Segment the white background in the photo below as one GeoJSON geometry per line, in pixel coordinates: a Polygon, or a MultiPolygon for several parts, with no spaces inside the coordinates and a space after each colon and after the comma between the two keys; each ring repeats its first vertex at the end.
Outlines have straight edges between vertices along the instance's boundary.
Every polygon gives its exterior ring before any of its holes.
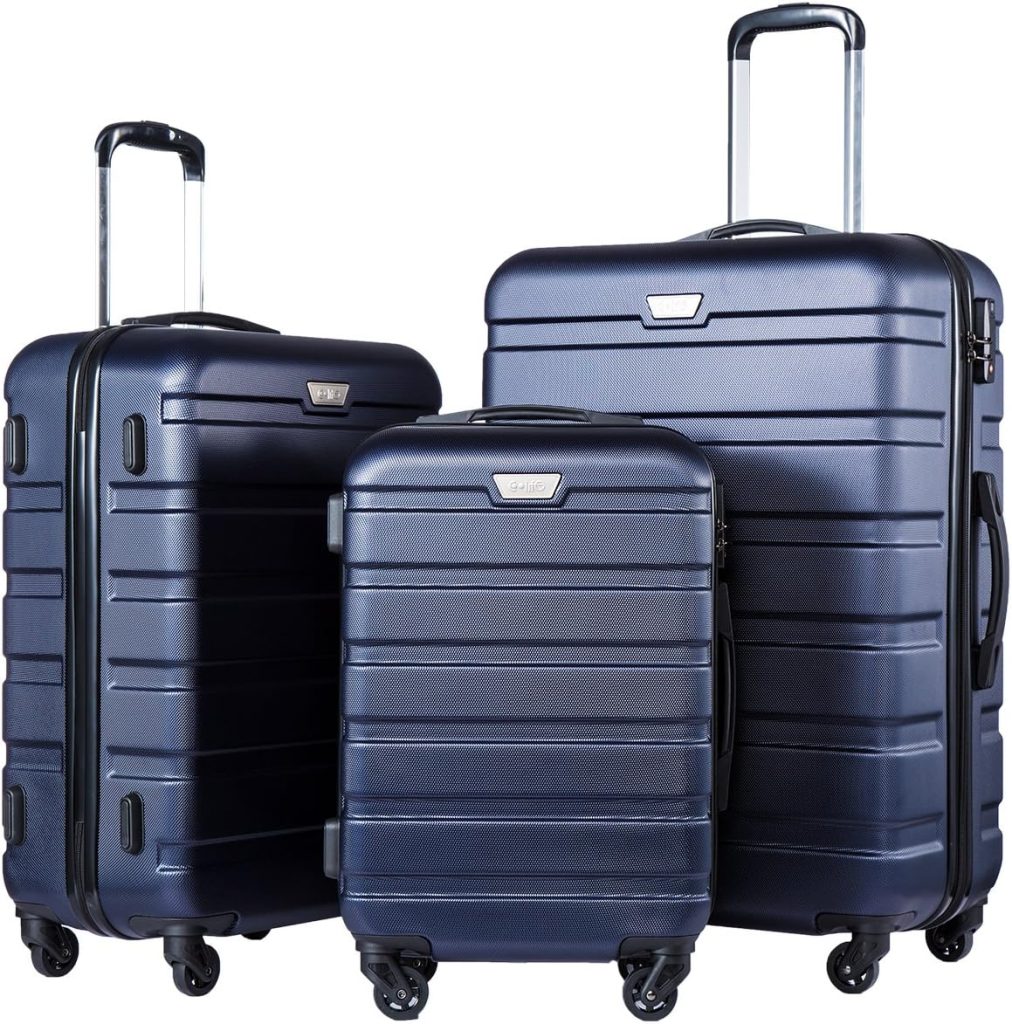
{"type": "MultiPolygon", "coordinates": [[[[427,354],[442,378],[447,409],[479,404],[484,285],[499,263],[516,250],[540,245],[656,241],[677,238],[725,221],[725,36],[749,0],[426,2],[49,1],[6,5],[0,53],[2,112],[1,362],[40,334],[87,328],[93,322],[93,138],[107,121],[146,118],[167,121],[199,134],[209,147],[206,206],[207,306],[297,333],[407,342],[427,354]]],[[[949,3],[859,0],[867,25],[866,228],[934,236],[983,257],[1005,282],[1012,280],[1007,149],[1010,7],[984,0],[949,3]]],[[[337,920],[275,933],[263,944],[221,939],[222,981],[209,998],[189,1001],[174,992],[158,943],[126,943],[83,936],[81,963],[69,978],[51,982],[32,972],[11,908],[0,928],[0,975],[5,1019],[75,1020],[83,1013],[150,1022],[301,1019],[380,1020],[348,935],[337,920]]],[[[831,989],[822,965],[836,940],[714,929],[704,933],[673,1019],[875,1021],[971,1019],[1008,1003],[1012,898],[1007,875],[995,890],[972,957],[955,966],[931,959],[919,934],[897,936],[876,988],[856,1001],[831,989]]],[[[842,58],[836,33],[764,37],[753,50],[754,213],[840,225],[842,58]]],[[[614,965],[451,965],[439,972],[424,1019],[438,1021],[627,1020],[614,965]]],[[[115,317],[179,308],[179,171],[175,158],[124,150],[116,161],[115,317]]]]}

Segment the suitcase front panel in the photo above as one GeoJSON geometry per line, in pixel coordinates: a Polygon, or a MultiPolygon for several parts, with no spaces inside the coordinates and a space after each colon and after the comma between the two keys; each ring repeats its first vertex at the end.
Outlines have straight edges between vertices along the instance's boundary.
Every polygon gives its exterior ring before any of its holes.
{"type": "MultiPolygon", "coordinates": [[[[928,244],[905,236],[841,235],[533,252],[513,258],[493,279],[486,302],[491,341],[485,364],[485,402],[535,401],[563,405],[594,404],[678,429],[701,445],[725,485],[730,541],[728,576],[738,655],[738,725],[729,812],[722,817],[718,922],[808,932],[820,931],[819,916],[900,917],[907,928],[930,918],[943,902],[948,869],[948,657],[949,491],[952,425],[952,287],[946,268],[928,244]],[[653,318],[648,295],[701,294],[695,318],[663,321],[653,318]]],[[[996,872],[999,684],[981,703],[978,748],[985,750],[980,795],[984,874],[996,872]]],[[[995,408],[979,428],[996,434],[995,408]]],[[[987,386],[993,407],[998,386],[987,386]]]]}
{"type": "Polygon", "coordinates": [[[101,368],[101,667],[99,700],[101,720],[98,886],[104,910],[115,927],[127,935],[152,929],[151,920],[232,915],[236,931],[251,931],[333,915],[338,910],[320,864],[323,823],[332,810],[337,762],[340,560],[326,551],[326,504],[354,447],[378,427],[438,408],[438,383],[421,358],[396,347],[208,331],[140,328],[114,340],[101,368]],[[134,792],[143,805],[143,847],[134,854],[123,850],[119,805],[134,792]],[[123,422],[140,415],[146,424],[145,472],[131,473],[124,464],[123,422]],[[314,406],[307,381],[350,382],[345,407],[314,406]]]}
{"type": "Polygon", "coordinates": [[[430,941],[435,959],[614,960],[624,938],[696,936],[709,917],[712,874],[713,536],[711,470],[681,438],[642,428],[423,426],[385,431],[356,455],[346,488],[343,713],[342,915],[355,935],[419,935],[430,941]],[[559,490],[549,502],[503,500],[492,480],[497,473],[561,472],[559,490]]]}

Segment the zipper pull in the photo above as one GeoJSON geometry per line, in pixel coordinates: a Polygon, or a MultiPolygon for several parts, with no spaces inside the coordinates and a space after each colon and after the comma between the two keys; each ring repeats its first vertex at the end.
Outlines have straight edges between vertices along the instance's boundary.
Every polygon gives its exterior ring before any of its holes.
{"type": "Polygon", "coordinates": [[[995,350],[996,318],[995,303],[993,299],[974,299],[972,330],[968,337],[968,356],[973,368],[973,379],[975,383],[991,383],[995,380],[996,372],[995,350]]]}

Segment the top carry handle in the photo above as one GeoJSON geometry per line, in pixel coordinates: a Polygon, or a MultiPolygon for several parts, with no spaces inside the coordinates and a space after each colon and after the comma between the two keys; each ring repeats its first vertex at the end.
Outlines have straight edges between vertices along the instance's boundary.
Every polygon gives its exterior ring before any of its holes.
{"type": "Polygon", "coordinates": [[[750,134],[749,130],[750,60],[752,44],[759,34],[827,27],[837,28],[843,35],[845,52],[844,153],[844,231],[861,231],[862,213],[862,152],[864,23],[854,11],[838,6],[798,3],[750,13],[734,23],[728,37],[729,83],[728,205],[728,220],[731,224],[748,219],[750,134]]]}
{"type": "Polygon", "coordinates": [[[509,406],[491,407],[420,417],[418,423],[464,424],[505,422],[548,421],[594,425],[619,426],[642,425],[642,419],[635,417],[571,408],[547,406],[515,405],[509,406]]]}
{"type": "Polygon", "coordinates": [[[203,310],[202,224],[202,195],[205,172],[205,151],[202,142],[193,134],[156,122],[141,121],[110,124],[100,132],[95,145],[97,160],[97,248],[98,324],[102,327],[110,325],[111,293],[110,262],[110,193],[112,156],[118,147],[124,145],[153,150],[178,153],[182,164],[184,181],[184,308],[203,310]]]}

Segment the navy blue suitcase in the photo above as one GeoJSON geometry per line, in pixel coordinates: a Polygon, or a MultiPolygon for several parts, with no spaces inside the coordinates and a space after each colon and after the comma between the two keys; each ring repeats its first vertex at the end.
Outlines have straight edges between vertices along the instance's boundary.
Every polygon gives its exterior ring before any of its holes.
{"type": "MultiPolygon", "coordinates": [[[[498,270],[488,288],[484,399],[489,404],[523,401],[595,406],[677,429],[702,446],[726,488],[729,526],[728,582],[740,656],[737,739],[730,806],[722,821],[715,923],[805,933],[854,933],[829,959],[829,977],[844,992],[864,991],[874,981],[892,931],[922,928],[933,954],[949,962],[966,955],[1002,861],[998,813],[1002,784],[1000,643],[1008,600],[1008,552],[1000,505],[1003,376],[997,331],[1004,313],[999,285],[983,262],[938,243],[907,235],[837,233],[793,223],[740,221],[678,243],[536,250],[515,255],[498,270]],[[790,232],[786,237],[735,237],[759,231],[790,232]]],[[[859,228],[861,59],[865,32],[856,14],[839,8],[795,5],[747,16],[731,30],[731,222],[743,217],[747,188],[747,85],[751,42],[761,31],[833,25],[845,32],[847,63],[847,224],[859,228]]]]}
{"type": "MultiPolygon", "coordinates": [[[[423,358],[399,346],[291,337],[228,318],[197,312],[40,339],[17,355],[7,375],[6,484],[3,730],[8,752],[3,776],[4,876],[36,968],[49,978],[67,974],[78,958],[74,928],[127,939],[162,935],[177,985],[190,995],[207,993],[218,978],[218,957],[201,936],[235,934],[259,937],[271,927],[332,916],[338,908],[319,864],[324,822],[332,812],[337,765],[339,562],[325,550],[326,505],[352,449],[373,430],[438,409],[441,389],[423,358]],[[169,326],[171,322],[215,325],[223,331],[169,326]]],[[[203,148],[191,135],[144,122],[113,126],[99,137],[99,173],[105,211],[111,150],[122,143],[180,151],[191,193],[203,179],[203,148]]],[[[108,324],[108,274],[103,272],[102,321],[108,324]]]]}
{"type": "Polygon", "coordinates": [[[722,549],[718,491],[706,457],[684,437],[628,419],[580,412],[519,407],[442,416],[383,431],[366,441],[348,465],[343,501],[333,509],[333,544],[344,551],[342,812],[328,827],[327,873],[340,880],[341,915],[355,937],[380,1010],[396,1019],[414,1019],[427,1000],[428,980],[439,961],[620,961],[626,1002],[635,1014],[659,1018],[671,1011],[697,938],[710,916],[713,889],[715,808],[726,785],[734,684],[731,631],[717,569],[722,549]]]}

